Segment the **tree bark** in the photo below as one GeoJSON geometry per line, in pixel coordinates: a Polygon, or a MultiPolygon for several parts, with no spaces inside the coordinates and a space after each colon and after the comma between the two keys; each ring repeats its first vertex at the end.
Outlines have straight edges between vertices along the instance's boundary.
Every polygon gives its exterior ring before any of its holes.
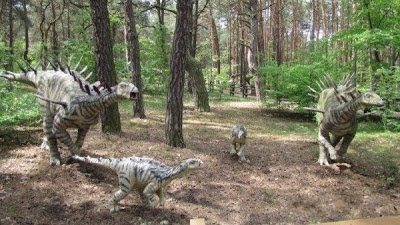
{"type": "Polygon", "coordinates": [[[209,11],[209,17],[210,15],[209,22],[209,26],[211,38],[212,58],[212,66],[213,68],[210,80],[210,90],[214,89],[214,80],[215,74],[214,76],[214,71],[216,71],[216,74],[220,74],[220,53],[219,40],[215,22],[212,12],[212,8],[210,6],[209,11]]]}
{"type": "Polygon", "coordinates": [[[284,29],[283,28],[283,15],[282,11],[283,9],[281,0],[274,0],[271,7],[272,14],[273,20],[272,30],[273,34],[273,42],[274,54],[275,52],[274,58],[278,65],[281,65],[283,62],[283,44],[284,42],[283,37],[284,39],[283,33],[284,29]]]}
{"type": "Polygon", "coordinates": [[[14,52],[14,39],[13,22],[13,0],[9,0],[9,13],[8,17],[9,21],[9,52],[10,56],[9,57],[9,61],[7,67],[8,70],[13,70],[14,52]]]}
{"type": "Polygon", "coordinates": [[[249,68],[252,73],[254,77],[254,81],[256,96],[256,100],[260,102],[262,99],[262,95],[263,91],[261,79],[260,74],[258,70],[260,60],[259,59],[260,54],[259,49],[259,28],[257,15],[258,13],[258,0],[250,0],[250,11],[251,19],[250,17],[251,31],[251,48],[249,51],[249,57],[248,62],[249,68]]]}
{"type": "Polygon", "coordinates": [[[195,106],[196,110],[200,111],[209,112],[210,110],[208,94],[205,82],[200,63],[197,62],[195,58],[196,56],[197,38],[198,12],[198,0],[194,0],[194,11],[188,22],[188,26],[190,27],[191,31],[188,38],[189,44],[189,52],[187,58],[187,62],[185,68],[188,73],[188,83],[189,93],[193,94],[195,106]]]}
{"type": "MultiPolygon", "coordinates": [[[[90,0],[90,4],[92,15],[92,20],[94,27],[94,37],[96,45],[96,73],[98,74],[99,80],[102,83],[112,86],[116,85],[116,75],[113,54],[111,39],[110,23],[107,6],[107,0],[90,0]]],[[[115,103],[108,108],[101,116],[102,126],[102,131],[105,132],[115,133],[121,131],[120,115],[118,109],[118,105],[119,104],[115,103]]]]}
{"type": "Polygon", "coordinates": [[[136,30],[136,24],[135,17],[132,5],[132,0],[124,0],[125,8],[125,14],[126,32],[126,36],[128,52],[128,60],[131,66],[132,72],[132,80],[134,84],[135,84],[139,91],[135,100],[134,101],[135,103],[133,109],[133,117],[138,117],[142,119],[146,118],[144,107],[142,82],[141,75],[140,52],[139,41],[138,34],[136,30]]]}
{"type": "Polygon", "coordinates": [[[185,143],[183,137],[183,132],[182,128],[183,122],[183,89],[185,70],[187,51],[188,53],[188,42],[190,28],[188,22],[192,14],[192,10],[191,1],[185,0],[177,0],[177,12],[175,29],[171,56],[170,67],[171,74],[169,84],[169,88],[167,98],[166,123],[165,133],[166,139],[166,144],[173,147],[185,147],[185,143]]]}
{"type": "Polygon", "coordinates": [[[29,47],[29,20],[27,10],[27,0],[24,0],[23,2],[24,20],[24,27],[25,45],[25,49],[23,54],[24,60],[28,61],[27,62],[31,61],[28,59],[29,47]]]}
{"type": "Polygon", "coordinates": [[[51,24],[52,34],[52,42],[51,40],[52,46],[52,53],[55,59],[57,60],[59,55],[59,48],[58,39],[58,35],[56,27],[57,17],[56,12],[55,5],[54,1],[51,1],[51,10],[53,19],[53,23],[51,24]]]}
{"type": "Polygon", "coordinates": [[[191,81],[196,110],[203,112],[210,112],[209,99],[209,98],[205,82],[200,63],[196,61],[196,59],[189,55],[187,57],[186,67],[186,71],[188,71],[189,77],[191,81]]]}

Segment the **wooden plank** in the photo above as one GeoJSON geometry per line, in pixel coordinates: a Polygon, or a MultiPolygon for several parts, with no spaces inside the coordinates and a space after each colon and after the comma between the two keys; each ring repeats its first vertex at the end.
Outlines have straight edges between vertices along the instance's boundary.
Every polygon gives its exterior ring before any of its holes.
{"type": "Polygon", "coordinates": [[[400,225],[400,216],[390,216],[388,217],[384,217],[365,219],[351,220],[345,221],[333,222],[325,223],[321,223],[321,225],[400,225]]]}
{"type": "Polygon", "coordinates": [[[190,221],[190,225],[205,225],[205,219],[203,218],[194,218],[196,219],[191,219],[190,221]]]}

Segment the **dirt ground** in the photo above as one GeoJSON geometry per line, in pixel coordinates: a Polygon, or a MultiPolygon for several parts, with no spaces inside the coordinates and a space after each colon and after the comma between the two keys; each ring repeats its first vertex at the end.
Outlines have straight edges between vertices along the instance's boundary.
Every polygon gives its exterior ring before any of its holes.
{"type": "MultiPolygon", "coordinates": [[[[189,219],[198,217],[206,219],[206,224],[246,225],[261,224],[305,224],[361,218],[399,215],[400,199],[400,188],[396,186],[388,187],[379,177],[357,174],[353,168],[336,171],[316,163],[318,155],[318,147],[315,136],[305,133],[291,131],[293,124],[309,126],[312,122],[295,119],[278,118],[268,113],[253,102],[230,103],[214,105],[211,113],[199,113],[186,106],[184,113],[184,137],[188,148],[180,149],[173,149],[164,144],[164,115],[160,110],[147,111],[147,120],[130,119],[129,113],[122,113],[122,135],[102,135],[97,124],[92,128],[83,147],[84,153],[93,156],[111,157],[146,156],[154,158],[170,165],[178,163],[188,158],[200,158],[205,163],[203,168],[171,183],[166,190],[167,200],[165,207],[146,208],[135,190],[121,202],[122,210],[111,215],[106,207],[109,199],[117,187],[117,176],[107,169],[77,163],[55,167],[48,166],[49,152],[39,149],[41,132],[14,130],[4,134],[0,142],[0,224],[139,224],[143,225],[170,224],[189,224],[189,219]],[[229,155],[229,140],[231,126],[236,123],[244,123],[249,133],[246,156],[250,159],[250,163],[239,163],[236,158],[229,155]],[[280,130],[279,134],[269,131],[269,127],[280,130]]],[[[70,156],[65,146],[61,151],[64,158],[70,156]]],[[[357,161],[350,161],[350,165],[357,165],[357,161]]]]}

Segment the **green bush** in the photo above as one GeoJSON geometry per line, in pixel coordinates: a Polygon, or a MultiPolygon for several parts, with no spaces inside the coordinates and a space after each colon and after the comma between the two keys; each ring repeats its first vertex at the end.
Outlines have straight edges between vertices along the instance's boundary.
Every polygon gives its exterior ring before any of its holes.
{"type": "Polygon", "coordinates": [[[19,86],[12,86],[6,82],[0,79],[0,125],[4,126],[11,125],[22,125],[20,124],[29,125],[38,125],[40,122],[40,116],[39,107],[35,97],[29,90],[23,89],[19,86]]]}

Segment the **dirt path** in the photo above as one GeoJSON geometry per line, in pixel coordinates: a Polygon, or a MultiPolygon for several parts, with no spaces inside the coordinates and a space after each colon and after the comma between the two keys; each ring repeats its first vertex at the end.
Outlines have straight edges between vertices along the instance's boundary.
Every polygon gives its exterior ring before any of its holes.
{"type": "MultiPolygon", "coordinates": [[[[107,203],[117,186],[116,175],[107,170],[95,167],[76,164],[53,167],[48,167],[48,152],[39,148],[40,132],[32,133],[25,144],[8,146],[2,143],[0,155],[0,224],[159,224],[166,219],[171,224],[189,224],[190,218],[201,217],[206,219],[207,224],[306,224],[355,218],[376,217],[388,215],[399,215],[400,197],[400,188],[396,187],[389,188],[378,178],[360,175],[351,169],[338,173],[328,168],[316,164],[318,147],[313,135],[305,128],[314,127],[313,123],[272,117],[253,102],[228,103],[215,105],[211,113],[196,113],[188,107],[184,113],[184,130],[187,149],[172,149],[164,144],[164,115],[159,110],[147,111],[148,120],[130,120],[127,113],[122,113],[123,133],[117,136],[101,134],[97,125],[89,133],[83,148],[88,155],[105,157],[146,156],[155,158],[169,164],[175,164],[187,158],[197,157],[203,160],[205,164],[204,168],[172,183],[167,190],[167,200],[165,208],[146,209],[135,191],[122,201],[123,210],[111,215],[106,208],[107,203]],[[250,133],[246,155],[251,160],[250,164],[242,164],[228,154],[230,129],[234,123],[244,123],[250,133]]],[[[69,155],[65,148],[62,150],[64,157],[69,155]]],[[[353,165],[358,162],[350,161],[353,165]]]]}

